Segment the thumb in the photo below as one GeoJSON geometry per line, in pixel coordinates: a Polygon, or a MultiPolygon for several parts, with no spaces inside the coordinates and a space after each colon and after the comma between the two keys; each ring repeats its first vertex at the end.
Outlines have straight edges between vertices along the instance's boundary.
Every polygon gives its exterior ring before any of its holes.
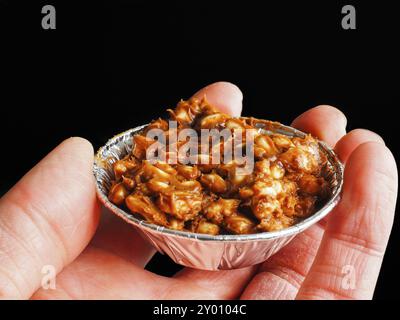
{"type": "Polygon", "coordinates": [[[64,141],[42,160],[19,181],[11,190],[0,199],[0,298],[28,298],[40,287],[43,276],[42,269],[52,266],[57,274],[63,267],[75,259],[88,243],[93,235],[98,224],[99,208],[96,199],[92,173],[93,149],[89,142],[81,138],[71,138],[64,141]]]}

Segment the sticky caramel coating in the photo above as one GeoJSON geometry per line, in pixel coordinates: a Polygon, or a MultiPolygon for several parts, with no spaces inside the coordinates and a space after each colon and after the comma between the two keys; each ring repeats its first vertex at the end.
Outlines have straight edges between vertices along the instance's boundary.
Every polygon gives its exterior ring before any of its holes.
{"type": "MultiPolygon", "coordinates": [[[[191,99],[187,101],[180,101],[175,109],[168,109],[169,119],[165,120],[160,118],[151,122],[143,131],[133,137],[134,146],[132,151],[124,158],[114,163],[113,168],[115,178],[109,192],[109,200],[118,206],[125,207],[133,213],[152,223],[176,230],[214,235],[223,234],[244,234],[274,231],[289,227],[314,213],[322,202],[329,196],[330,190],[322,170],[327,160],[319,148],[317,140],[309,135],[303,138],[286,136],[281,134],[269,134],[254,131],[254,171],[245,175],[238,173],[239,164],[232,160],[226,163],[214,164],[211,152],[204,155],[204,150],[211,151],[211,144],[198,146],[198,153],[190,156],[200,160],[196,165],[184,163],[178,156],[176,165],[171,162],[174,153],[170,149],[165,149],[166,162],[146,160],[146,152],[156,141],[145,136],[152,129],[158,129],[163,131],[167,140],[172,142],[172,134],[178,134],[182,130],[188,128],[194,129],[198,132],[202,129],[230,130],[233,137],[237,129],[255,129],[255,118],[234,118],[219,112],[205,100],[191,99]],[[175,120],[178,128],[169,128],[168,120],[175,120]]],[[[213,148],[220,148],[222,161],[226,144],[222,142],[213,148]]],[[[173,146],[177,148],[187,142],[177,140],[173,146]]],[[[244,134],[241,139],[243,145],[247,142],[244,134]]]]}

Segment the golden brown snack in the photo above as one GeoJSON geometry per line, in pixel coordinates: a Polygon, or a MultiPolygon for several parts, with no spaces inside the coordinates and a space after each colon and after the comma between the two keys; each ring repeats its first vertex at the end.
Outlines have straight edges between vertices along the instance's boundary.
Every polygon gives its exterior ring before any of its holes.
{"type": "Polygon", "coordinates": [[[244,234],[279,230],[290,226],[314,213],[330,192],[329,186],[322,172],[326,159],[319,149],[318,141],[309,134],[303,138],[286,136],[281,134],[261,132],[256,127],[256,118],[233,118],[226,114],[220,113],[205,100],[191,99],[187,101],[181,101],[174,110],[168,109],[169,119],[176,121],[176,126],[171,126],[167,120],[158,119],[150,123],[141,133],[134,136],[134,147],[131,153],[113,164],[115,179],[109,193],[109,200],[119,206],[125,206],[134,214],[138,214],[149,222],[177,230],[215,235],[220,234],[244,234]],[[239,147],[244,149],[249,138],[254,136],[253,152],[254,170],[244,173],[240,171],[246,163],[241,163],[236,159],[227,159],[225,154],[228,144],[236,138],[240,142],[239,147]],[[206,129],[221,132],[226,129],[229,136],[227,140],[215,141],[210,137],[196,145],[187,137],[179,139],[185,129],[192,129],[199,133],[206,129]],[[147,136],[151,129],[157,129],[164,133],[165,141],[169,143],[159,154],[165,155],[164,160],[149,160],[147,153],[157,141],[147,136]],[[186,144],[188,146],[183,153],[173,153],[186,144]],[[251,129],[251,136],[246,136],[241,130],[251,129]],[[191,161],[196,160],[197,164],[187,163],[187,158],[191,161]],[[216,150],[221,153],[216,157],[216,150]]]}

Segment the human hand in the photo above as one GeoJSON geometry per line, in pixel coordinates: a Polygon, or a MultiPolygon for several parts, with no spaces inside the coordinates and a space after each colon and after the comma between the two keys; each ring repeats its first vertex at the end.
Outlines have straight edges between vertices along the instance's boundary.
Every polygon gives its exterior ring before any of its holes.
{"type": "MultiPolygon", "coordinates": [[[[257,299],[312,299],[371,298],[373,293],[393,221],[397,190],[397,171],[394,158],[379,136],[367,130],[355,130],[345,135],[346,119],[339,110],[328,106],[319,106],[304,113],[294,121],[293,126],[311,133],[333,146],[346,166],[343,196],[340,203],[324,222],[313,226],[298,236],[283,249],[261,265],[235,270],[214,272],[185,268],[171,278],[163,277],[143,269],[156,251],[130,226],[110,213],[103,214],[99,224],[100,210],[96,197],[92,173],[93,148],[85,139],[73,138],[64,141],[17,183],[0,201],[0,298],[69,299],[228,299],[232,298],[257,299]],[[53,266],[57,274],[55,290],[41,288],[43,266],[53,266]]],[[[201,97],[205,94],[210,102],[223,111],[238,116],[241,112],[242,95],[238,88],[228,83],[216,83],[199,91],[196,96],[201,97]]]]}

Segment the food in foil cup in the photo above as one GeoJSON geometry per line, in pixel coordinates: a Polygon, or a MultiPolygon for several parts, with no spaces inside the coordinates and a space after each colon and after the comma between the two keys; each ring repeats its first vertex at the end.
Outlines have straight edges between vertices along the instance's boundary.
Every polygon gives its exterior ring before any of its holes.
{"type": "MultiPolygon", "coordinates": [[[[200,234],[170,229],[150,223],[129,212],[123,210],[108,200],[108,193],[114,178],[112,164],[130,153],[133,147],[133,136],[142,130],[148,125],[143,125],[124,132],[113,137],[102,147],[97,152],[94,163],[94,173],[98,198],[105,207],[131,225],[161,253],[166,254],[175,262],[188,267],[207,270],[221,270],[241,268],[261,263],[277,252],[287,244],[297,235],[326,216],[338,203],[343,183],[343,166],[332,149],[323,142],[319,141],[319,147],[328,159],[325,170],[326,179],[330,185],[331,194],[322,207],[309,217],[290,227],[277,231],[250,234],[230,235],[223,234],[217,235],[200,234]]],[[[264,133],[276,133],[303,138],[306,134],[294,128],[275,122],[263,120],[256,120],[256,127],[264,133]]]]}

